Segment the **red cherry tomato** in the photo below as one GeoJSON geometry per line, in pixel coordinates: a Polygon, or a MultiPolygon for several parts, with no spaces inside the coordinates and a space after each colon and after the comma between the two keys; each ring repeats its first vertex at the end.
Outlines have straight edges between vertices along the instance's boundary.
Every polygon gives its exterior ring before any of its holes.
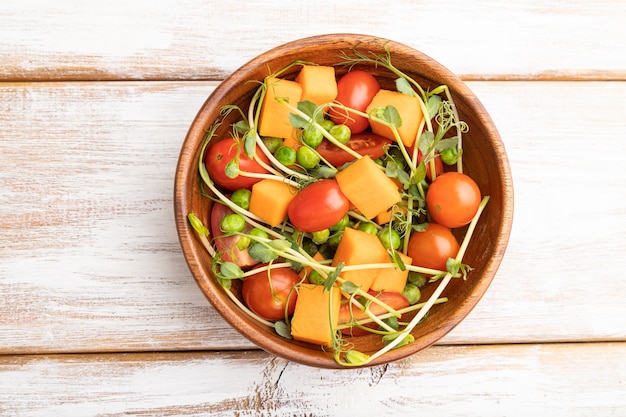
{"type": "MultiPolygon", "coordinates": [[[[250,188],[261,179],[248,177],[241,175],[231,178],[226,175],[226,165],[237,156],[237,152],[239,152],[239,171],[258,173],[268,173],[259,163],[245,155],[242,142],[238,139],[230,137],[219,141],[209,147],[205,157],[205,166],[212,180],[218,185],[228,190],[233,191],[243,188],[250,188]]],[[[264,162],[269,163],[268,158],[261,151],[257,149],[257,154],[264,162]]]]}
{"type": "MultiPolygon", "coordinates": [[[[338,94],[335,100],[347,107],[364,112],[374,96],[380,90],[380,86],[378,82],[370,73],[360,70],[354,70],[347,73],[340,78],[337,83],[338,94]]],[[[353,134],[360,133],[369,127],[369,122],[367,118],[336,108],[329,110],[329,114],[334,123],[339,124],[346,124],[350,129],[353,134]]]]}
{"type": "MultiPolygon", "coordinates": [[[[435,152],[433,160],[434,163],[436,178],[444,172],[444,165],[441,158],[439,153],[435,152]]],[[[426,165],[426,176],[429,181],[432,181],[432,174],[431,165],[429,161],[426,165]]],[[[422,152],[418,149],[418,163],[424,159],[422,152]]]]}
{"type": "MultiPolygon", "coordinates": [[[[358,134],[352,135],[350,140],[345,145],[362,155],[369,155],[372,159],[376,159],[384,155],[384,146],[393,143],[388,139],[370,132],[363,132],[358,134]]],[[[353,156],[325,139],[316,149],[320,155],[333,165],[339,167],[355,159],[353,156]]]]}
{"type": "MultiPolygon", "coordinates": [[[[259,262],[251,257],[250,257],[247,249],[243,250],[238,249],[236,245],[241,236],[231,235],[227,236],[220,230],[220,224],[223,218],[227,215],[234,212],[224,204],[214,203],[211,209],[210,225],[211,233],[213,237],[216,250],[221,254],[221,259],[225,262],[232,262],[241,267],[246,267],[254,265],[259,262]]],[[[247,233],[253,227],[247,224],[243,231],[247,233]]]]}
{"type": "Polygon", "coordinates": [[[448,228],[436,223],[429,223],[424,231],[416,231],[410,236],[407,254],[412,258],[412,265],[445,271],[448,258],[454,258],[458,253],[460,246],[455,237],[448,228]]]}
{"type": "MultiPolygon", "coordinates": [[[[379,294],[372,292],[369,294],[376,296],[378,299],[396,310],[408,307],[410,303],[402,293],[394,292],[383,292],[379,294]]],[[[366,318],[368,316],[353,304],[351,308],[349,301],[341,304],[339,316],[339,324],[345,324],[351,321],[351,318],[358,320],[366,318]]],[[[342,333],[346,335],[355,336],[370,334],[367,330],[361,329],[357,327],[342,329],[342,333]]],[[[384,314],[386,311],[377,304],[371,303],[369,306],[370,310],[376,315],[384,314]]],[[[378,328],[378,324],[374,323],[368,323],[363,326],[374,329],[378,328]]]]}
{"type": "Polygon", "coordinates": [[[430,214],[435,221],[440,224],[449,228],[453,228],[460,227],[469,223],[477,212],[481,199],[481,194],[479,188],[472,178],[465,174],[457,172],[448,172],[437,177],[429,187],[426,197],[426,203],[430,214]]]}
{"type": "Polygon", "coordinates": [[[315,232],[329,228],[335,224],[345,216],[349,209],[350,203],[341,190],[336,180],[332,179],[325,179],[313,183],[302,189],[290,203],[288,207],[288,217],[293,226],[302,231],[307,232],[315,232]]]}
{"type": "Polygon", "coordinates": [[[285,318],[285,314],[289,315],[293,314],[297,298],[297,291],[292,287],[301,281],[296,272],[290,268],[275,268],[270,270],[260,272],[245,278],[242,287],[242,296],[245,304],[255,313],[267,320],[273,321],[280,320],[285,318]]]}

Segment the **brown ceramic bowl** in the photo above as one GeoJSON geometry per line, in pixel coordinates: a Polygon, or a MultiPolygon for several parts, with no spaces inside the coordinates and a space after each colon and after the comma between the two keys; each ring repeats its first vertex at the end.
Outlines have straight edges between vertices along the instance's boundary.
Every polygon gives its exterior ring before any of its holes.
{"type": "MultiPolygon", "coordinates": [[[[426,320],[412,331],[415,342],[388,352],[368,365],[378,365],[407,357],[435,343],[462,321],[479,301],[492,281],[503,257],[510,233],[513,211],[513,185],[505,148],[491,119],[477,98],[461,80],[444,67],[427,56],[403,44],[370,36],[350,34],[331,34],[297,40],[272,49],[249,61],[220,84],[206,101],[193,121],[182,147],[175,176],[175,218],[182,249],[190,270],[202,291],[216,310],[239,332],[264,350],[292,361],[316,367],[339,368],[332,356],[318,346],[286,339],[279,336],[272,330],[256,322],[243,312],[232,302],[213,278],[210,271],[210,257],[185,218],[189,212],[195,212],[207,226],[211,202],[199,193],[197,162],[207,128],[214,122],[222,105],[234,103],[245,109],[258,85],[249,80],[263,80],[269,71],[276,71],[296,60],[311,61],[321,65],[332,65],[338,63],[341,52],[350,52],[355,46],[361,51],[383,54],[386,47],[390,52],[395,66],[415,79],[427,90],[445,83],[450,89],[461,119],[469,124],[469,131],[463,135],[463,171],[474,178],[484,195],[490,195],[490,200],[481,217],[463,261],[474,268],[466,280],[453,279],[442,294],[450,299],[447,303],[433,306],[426,320]]],[[[361,336],[350,339],[357,350],[368,353],[380,349],[380,338],[375,336],[361,336]]],[[[383,88],[394,89],[394,77],[384,69],[368,67],[379,79],[383,88]]],[[[423,291],[422,301],[431,294],[437,284],[428,284],[423,291]]],[[[225,124],[218,134],[225,134],[229,127],[225,124]]],[[[295,76],[295,71],[285,74],[287,78],[295,76]]],[[[338,74],[345,70],[337,69],[338,74]]]]}

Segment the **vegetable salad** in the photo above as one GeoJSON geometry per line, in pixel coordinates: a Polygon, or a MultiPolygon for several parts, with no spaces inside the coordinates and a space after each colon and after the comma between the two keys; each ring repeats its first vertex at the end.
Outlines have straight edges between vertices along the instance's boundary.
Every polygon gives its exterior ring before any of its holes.
{"type": "Polygon", "coordinates": [[[443,85],[428,91],[393,65],[391,54],[380,56],[353,50],[351,55],[344,53],[333,67],[299,60],[261,80],[248,108],[226,105],[207,133],[198,162],[203,194],[213,201],[209,225],[204,225],[194,212],[187,217],[212,258],[212,273],[234,302],[256,320],[274,329],[280,336],[319,345],[344,366],[360,366],[414,340],[411,333],[433,305],[448,301],[441,295],[452,278],[466,279],[472,268],[462,261],[476,223],[488,201],[472,178],[463,173],[462,135],[469,127],[459,119],[449,89],[443,85]],[[381,337],[381,349],[372,353],[358,352],[348,343],[348,338],[373,334],[381,337]],[[367,67],[385,68],[396,80],[394,90],[383,88],[367,67]],[[226,136],[216,134],[217,128],[231,115],[237,115],[226,136]],[[437,285],[431,297],[422,300],[423,285],[437,285]],[[235,280],[241,280],[241,297],[236,296],[230,287],[235,280]],[[464,227],[464,237],[460,243],[450,230],[464,227]],[[289,79],[282,74],[297,69],[296,79],[289,79]]]}

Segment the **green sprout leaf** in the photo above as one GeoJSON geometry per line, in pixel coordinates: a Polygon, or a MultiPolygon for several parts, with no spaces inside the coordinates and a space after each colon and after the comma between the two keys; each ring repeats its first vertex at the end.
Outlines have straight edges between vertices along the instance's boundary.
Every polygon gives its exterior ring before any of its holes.
{"type": "Polygon", "coordinates": [[[240,135],[241,136],[245,135],[250,129],[249,123],[245,120],[241,120],[236,123],[233,126],[234,131],[240,135]]]}
{"type": "Polygon", "coordinates": [[[230,161],[229,161],[225,167],[225,173],[227,177],[231,178],[235,178],[239,175],[240,171],[239,167],[238,158],[234,158],[230,161]]]}
{"type": "Polygon", "coordinates": [[[406,265],[396,250],[387,250],[388,253],[392,262],[396,264],[401,271],[405,271],[406,269],[406,265]]]}
{"type": "Polygon", "coordinates": [[[388,122],[393,126],[397,128],[402,126],[402,121],[400,115],[398,111],[394,106],[389,105],[385,107],[384,112],[384,120],[388,122]]]}
{"type": "Polygon", "coordinates": [[[396,88],[397,90],[402,93],[411,96],[417,96],[417,93],[415,92],[406,78],[398,78],[395,80],[396,88]]]}
{"type": "Polygon", "coordinates": [[[424,155],[428,155],[434,143],[435,139],[434,133],[430,131],[427,131],[423,132],[419,139],[418,144],[419,149],[422,153],[424,155]]]}
{"type": "Polygon", "coordinates": [[[273,251],[271,247],[263,243],[258,242],[251,245],[248,250],[249,255],[254,259],[260,262],[265,263],[272,261],[278,258],[278,255],[273,251]]]}
{"type": "Polygon", "coordinates": [[[440,152],[440,153],[445,150],[452,149],[457,149],[458,147],[458,136],[453,136],[453,137],[442,139],[435,145],[435,150],[440,152]]]}
{"type": "Polygon", "coordinates": [[[292,339],[292,338],[289,325],[284,321],[277,321],[274,325],[275,330],[278,335],[284,338],[288,339],[292,339]]]}
{"type": "Polygon", "coordinates": [[[290,121],[291,125],[295,128],[303,128],[310,124],[307,120],[300,116],[292,113],[290,113],[289,116],[290,121]]]}
{"type": "Polygon", "coordinates": [[[243,277],[243,272],[239,266],[232,262],[223,262],[220,267],[220,274],[222,278],[228,278],[235,279],[243,277]]]}
{"type": "Polygon", "coordinates": [[[248,131],[244,136],[244,151],[245,155],[251,158],[255,155],[256,151],[256,134],[252,131],[248,131]]]}
{"type": "Polygon", "coordinates": [[[413,177],[412,181],[416,184],[421,182],[422,181],[426,178],[426,171],[427,173],[425,161],[423,159],[418,165],[414,171],[413,173],[413,177]]]}
{"type": "Polygon", "coordinates": [[[344,267],[345,263],[341,262],[331,273],[329,273],[325,282],[324,287],[326,291],[330,291],[341,271],[344,267]]]}
{"type": "Polygon", "coordinates": [[[413,335],[409,333],[392,333],[394,334],[389,334],[382,337],[382,342],[386,345],[390,343],[399,337],[403,337],[402,341],[399,342],[394,348],[394,349],[403,346],[407,345],[415,340],[413,335]]]}
{"type": "Polygon", "coordinates": [[[354,365],[363,365],[369,362],[369,355],[366,354],[362,352],[354,350],[348,350],[345,354],[345,359],[347,363],[354,365]]]}
{"type": "Polygon", "coordinates": [[[467,273],[473,269],[470,266],[459,261],[453,258],[449,258],[446,262],[446,269],[450,274],[455,275],[461,273],[464,280],[468,279],[467,278],[467,273]]]}
{"type": "Polygon", "coordinates": [[[206,237],[210,235],[208,228],[206,228],[202,222],[197,216],[195,213],[189,213],[187,217],[189,222],[194,230],[200,235],[206,237]]]}
{"type": "Polygon", "coordinates": [[[341,288],[342,292],[344,292],[348,294],[353,294],[358,291],[359,287],[357,285],[350,281],[345,281],[347,282],[342,283],[341,288]]]}
{"type": "Polygon", "coordinates": [[[440,96],[436,95],[431,95],[428,99],[426,103],[426,108],[428,113],[429,119],[431,119],[438,113],[442,100],[440,96]]]}

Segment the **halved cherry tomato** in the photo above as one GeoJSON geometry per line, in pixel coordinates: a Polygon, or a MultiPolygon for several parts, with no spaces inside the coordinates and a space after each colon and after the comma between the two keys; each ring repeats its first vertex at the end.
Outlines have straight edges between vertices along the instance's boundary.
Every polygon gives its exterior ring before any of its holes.
{"type": "MultiPolygon", "coordinates": [[[[241,236],[235,235],[226,235],[221,231],[220,226],[222,220],[226,215],[234,213],[231,209],[224,204],[214,203],[211,210],[210,223],[211,234],[213,237],[216,250],[221,254],[221,259],[225,262],[232,262],[241,267],[246,267],[254,265],[258,263],[258,261],[250,257],[247,249],[241,250],[237,247],[237,243],[241,236]]],[[[247,224],[243,231],[245,233],[252,229],[251,225],[247,224]]]]}
{"type": "MultiPolygon", "coordinates": [[[[237,152],[239,152],[239,171],[258,173],[269,173],[258,162],[246,156],[243,147],[243,142],[239,139],[229,137],[215,143],[209,147],[205,157],[205,166],[212,180],[218,185],[228,190],[233,191],[244,188],[248,189],[261,179],[241,175],[231,178],[226,175],[226,165],[237,156],[237,152]]],[[[262,161],[269,164],[269,160],[258,148],[256,153],[262,161]]]]}
{"type": "MultiPolygon", "coordinates": [[[[376,159],[384,155],[384,146],[393,143],[389,140],[371,132],[363,132],[352,136],[346,145],[353,150],[362,155],[369,155],[372,159],[376,159]]],[[[346,163],[354,160],[355,158],[347,152],[346,152],[325,139],[316,149],[320,155],[333,165],[339,168],[346,163]]]]}
{"type": "Polygon", "coordinates": [[[270,270],[259,272],[244,279],[242,287],[242,296],[245,303],[252,311],[267,320],[274,321],[284,319],[286,314],[291,315],[294,311],[297,298],[297,291],[292,287],[301,281],[297,274],[293,269],[287,267],[285,268],[275,268],[270,270]]]}
{"type": "Polygon", "coordinates": [[[429,223],[424,231],[416,231],[410,236],[407,254],[412,258],[412,265],[445,271],[446,269],[446,263],[449,258],[454,258],[458,253],[460,246],[453,234],[448,228],[436,223],[429,223]]]}
{"type": "Polygon", "coordinates": [[[325,179],[313,183],[307,186],[298,193],[290,203],[288,207],[288,217],[293,226],[302,231],[307,232],[317,232],[331,227],[343,218],[347,213],[350,206],[350,202],[341,190],[336,180],[332,179],[325,179]]]}
{"type": "MultiPolygon", "coordinates": [[[[410,305],[407,299],[402,293],[394,292],[383,292],[379,294],[370,291],[370,294],[377,297],[381,301],[388,305],[392,308],[396,310],[408,307],[410,305]]],[[[356,306],[352,305],[347,301],[341,304],[339,316],[339,324],[345,324],[351,321],[353,317],[355,321],[367,318],[367,315],[356,306]]],[[[361,329],[357,327],[342,329],[342,333],[346,335],[355,336],[370,334],[367,330],[361,329]]],[[[371,303],[369,306],[371,312],[376,315],[380,315],[386,313],[384,309],[375,303],[371,303]]],[[[378,324],[374,322],[363,325],[366,327],[375,329],[378,328],[378,324]]]]}
{"type": "Polygon", "coordinates": [[[429,187],[426,197],[426,203],[430,214],[435,221],[440,224],[449,228],[454,228],[463,226],[469,223],[477,212],[481,199],[481,194],[478,186],[472,178],[465,174],[454,171],[439,175],[429,187]]]}
{"type": "MultiPolygon", "coordinates": [[[[347,107],[363,112],[365,111],[375,95],[380,89],[378,81],[368,72],[360,70],[352,70],[341,77],[337,83],[337,88],[338,94],[335,100],[347,107]]],[[[362,132],[369,127],[369,122],[367,118],[337,108],[333,108],[329,111],[329,115],[335,124],[346,124],[350,129],[353,135],[362,132]]]]}

